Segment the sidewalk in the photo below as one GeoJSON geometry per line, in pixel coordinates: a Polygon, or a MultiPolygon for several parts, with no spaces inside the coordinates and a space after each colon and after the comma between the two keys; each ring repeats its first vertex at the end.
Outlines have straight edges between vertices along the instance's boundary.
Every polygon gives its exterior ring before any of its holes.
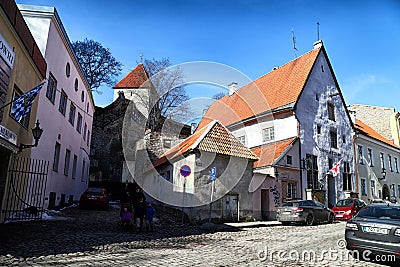
{"type": "Polygon", "coordinates": [[[252,228],[259,227],[274,226],[283,225],[278,221],[256,221],[254,222],[240,222],[226,223],[224,224],[231,227],[244,228],[252,228]]]}

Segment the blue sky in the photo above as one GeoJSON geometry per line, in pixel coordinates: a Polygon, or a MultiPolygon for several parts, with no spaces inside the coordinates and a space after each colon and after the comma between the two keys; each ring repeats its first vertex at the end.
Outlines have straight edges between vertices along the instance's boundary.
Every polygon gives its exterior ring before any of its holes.
{"type": "MultiPolygon", "coordinates": [[[[255,79],[270,71],[274,66],[283,65],[294,58],[292,38],[292,28],[296,35],[297,56],[305,53],[313,48],[313,42],[317,40],[317,22],[320,22],[320,37],[324,42],[331,63],[347,104],[363,104],[392,107],[399,111],[400,81],[400,30],[400,1],[393,0],[347,1],[322,0],[318,1],[282,0],[275,1],[249,0],[216,1],[200,0],[185,1],[181,0],[171,1],[121,1],[87,0],[83,1],[71,0],[67,1],[55,0],[17,0],[17,3],[47,5],[56,7],[71,41],[82,40],[86,38],[96,40],[111,50],[115,58],[123,63],[124,67],[119,80],[138,64],[141,52],[147,58],[157,58],[168,57],[174,65],[192,61],[212,61],[228,65],[240,71],[251,79],[255,79]]],[[[94,94],[96,105],[104,106],[112,102],[112,88],[102,86],[103,95],[94,94]]],[[[191,97],[209,97],[220,89],[200,90],[195,87],[188,92],[191,97]]]]}

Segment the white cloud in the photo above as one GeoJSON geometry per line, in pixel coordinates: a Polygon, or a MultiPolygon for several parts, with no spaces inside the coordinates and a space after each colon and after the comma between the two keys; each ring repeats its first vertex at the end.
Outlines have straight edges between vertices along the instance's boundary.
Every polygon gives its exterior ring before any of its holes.
{"type": "Polygon", "coordinates": [[[386,87],[389,82],[386,78],[377,76],[372,74],[362,75],[351,77],[347,79],[342,83],[341,88],[345,97],[347,101],[351,102],[357,102],[361,95],[365,95],[368,91],[374,91],[381,90],[383,86],[386,87]]]}

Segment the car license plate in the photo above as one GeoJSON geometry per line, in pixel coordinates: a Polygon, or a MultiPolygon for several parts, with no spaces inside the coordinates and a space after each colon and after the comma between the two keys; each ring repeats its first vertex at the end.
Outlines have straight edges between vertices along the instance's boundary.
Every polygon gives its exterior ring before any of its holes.
{"type": "Polygon", "coordinates": [[[343,217],[343,214],[337,214],[334,216],[339,217],[343,217]]]}
{"type": "Polygon", "coordinates": [[[382,234],[387,235],[388,233],[388,229],[375,227],[365,226],[363,226],[363,232],[371,233],[382,234]]]}

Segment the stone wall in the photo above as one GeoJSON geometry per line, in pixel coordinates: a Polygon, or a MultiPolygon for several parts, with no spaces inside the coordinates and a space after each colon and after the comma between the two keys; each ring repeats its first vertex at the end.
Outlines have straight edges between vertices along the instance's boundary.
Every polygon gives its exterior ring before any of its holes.
{"type": "MultiPolygon", "coordinates": [[[[90,179],[92,181],[122,182],[123,163],[125,160],[122,145],[122,129],[125,113],[130,101],[124,98],[122,94],[111,104],[105,108],[97,107],[94,114],[92,139],[91,148],[91,156],[90,179]]],[[[145,118],[139,112],[137,116],[145,118]]]]}
{"type": "Polygon", "coordinates": [[[349,106],[348,109],[356,112],[356,118],[359,119],[372,128],[377,132],[389,140],[393,140],[390,123],[390,119],[391,115],[395,113],[395,108],[390,108],[373,106],[367,105],[355,104],[349,106]]]}

